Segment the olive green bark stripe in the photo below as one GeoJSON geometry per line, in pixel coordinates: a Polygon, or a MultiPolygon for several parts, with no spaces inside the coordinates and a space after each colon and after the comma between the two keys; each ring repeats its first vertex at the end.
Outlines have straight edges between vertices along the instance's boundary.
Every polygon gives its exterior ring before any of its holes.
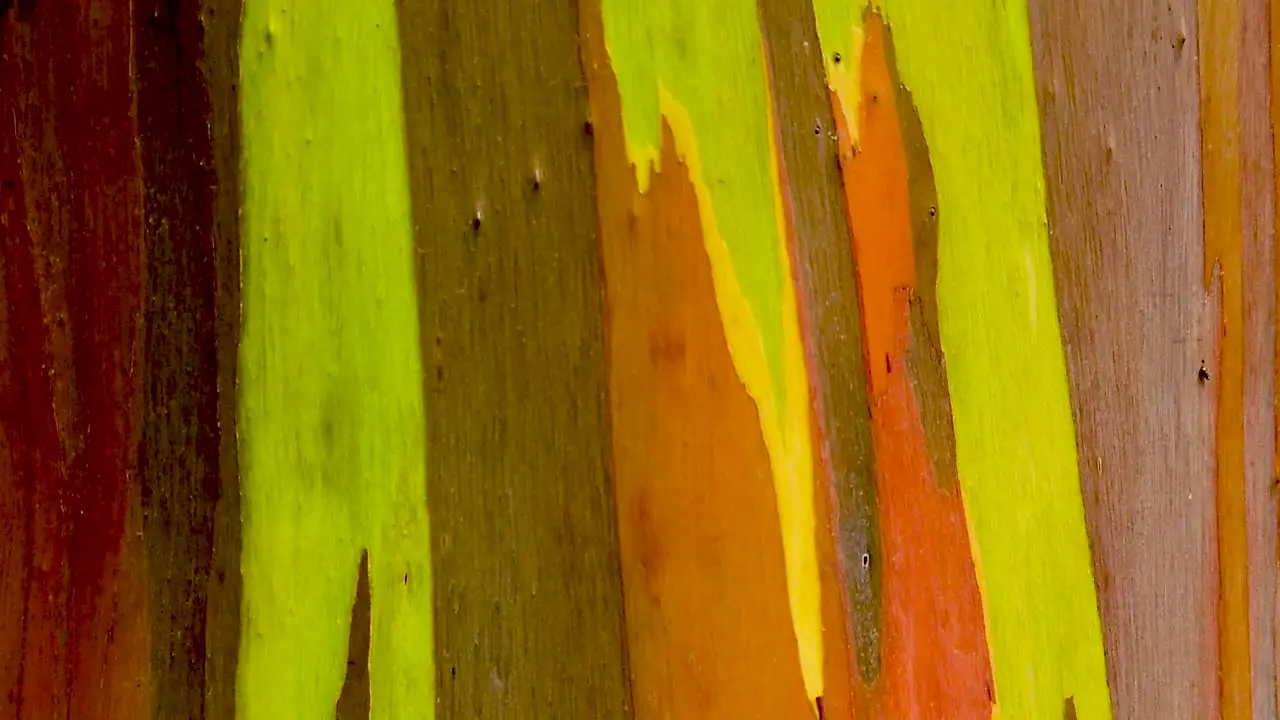
{"type": "Polygon", "coordinates": [[[413,264],[396,11],[393,0],[245,0],[241,49],[243,160],[243,332],[240,350],[240,455],[243,476],[243,599],[236,715],[247,720],[332,717],[345,674],[348,631],[361,554],[367,549],[371,601],[370,682],[372,718],[433,717],[432,585],[425,494],[425,439],[418,315],[413,264]]]}

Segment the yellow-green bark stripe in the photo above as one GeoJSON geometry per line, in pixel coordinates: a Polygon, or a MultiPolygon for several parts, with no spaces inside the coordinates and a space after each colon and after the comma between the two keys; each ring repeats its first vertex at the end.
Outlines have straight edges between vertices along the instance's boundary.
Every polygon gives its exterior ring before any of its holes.
{"type": "Polygon", "coordinates": [[[1082,503],[1067,379],[1048,248],[1044,185],[1026,3],[985,0],[887,0],[883,3],[897,43],[900,75],[917,101],[934,166],[939,202],[939,315],[954,408],[959,472],[983,591],[996,687],[997,715],[1012,718],[1060,718],[1069,696],[1080,718],[1110,718],[1101,633],[1082,503]]]}
{"type": "Polygon", "coordinates": [[[243,215],[243,333],[240,351],[240,449],[244,493],[242,630],[237,685],[237,716],[248,720],[331,717],[346,671],[348,627],[361,551],[368,549],[372,614],[370,673],[372,718],[433,716],[432,602],[424,476],[424,421],[395,5],[391,0],[245,0],[241,54],[244,204],[243,215]]]}

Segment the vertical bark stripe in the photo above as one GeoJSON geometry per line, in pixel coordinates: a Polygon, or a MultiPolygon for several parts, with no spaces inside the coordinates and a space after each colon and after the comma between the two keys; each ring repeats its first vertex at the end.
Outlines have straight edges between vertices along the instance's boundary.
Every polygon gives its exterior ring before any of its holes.
{"type": "Polygon", "coordinates": [[[11,301],[7,322],[12,384],[0,388],[6,407],[0,430],[21,459],[11,463],[0,489],[21,498],[24,594],[17,620],[0,628],[9,646],[19,634],[21,651],[0,659],[21,668],[2,672],[17,683],[1,690],[17,700],[17,717],[145,717],[150,694],[147,586],[136,471],[138,380],[143,369],[140,354],[143,275],[142,207],[133,70],[133,15],[130,3],[108,0],[25,2],[0,17],[3,63],[0,94],[5,100],[3,167],[5,296],[11,301]]]}
{"type": "MultiPolygon", "coordinates": [[[[609,406],[602,267],[587,91],[580,44],[578,4],[546,0],[514,0],[497,4],[470,0],[408,0],[398,3],[423,360],[428,365],[421,381],[429,412],[427,460],[435,598],[438,706],[442,718],[502,717],[516,713],[531,720],[575,717],[626,718],[631,715],[615,510],[611,483],[609,406]]],[[[377,576],[372,595],[377,615],[377,576]]]]}
{"type": "Polygon", "coordinates": [[[754,403],[734,370],[717,305],[710,264],[702,239],[695,190],[676,154],[671,130],[664,131],[662,167],[653,173],[647,193],[640,194],[625,148],[619,100],[604,49],[598,13],[585,19],[586,61],[591,91],[609,332],[611,420],[623,585],[636,717],[736,717],[805,718],[809,711],[790,619],[783,552],[770,465],[754,403]]]}
{"type": "Polygon", "coordinates": [[[809,698],[822,696],[822,632],[814,521],[809,395],[779,187],[775,139],[756,6],[746,0],[721,0],[709,3],[647,4],[607,0],[603,5],[605,40],[618,81],[629,157],[635,165],[642,191],[646,190],[660,144],[658,125],[665,121],[672,128],[677,154],[687,165],[699,205],[699,218],[715,284],[716,295],[734,365],[756,404],[771,465],[786,560],[788,596],[809,698]]]}
{"type": "MultiPolygon", "coordinates": [[[[910,176],[904,132],[914,107],[898,106],[891,39],[878,13],[864,23],[865,43],[861,56],[860,150],[853,150],[848,132],[841,133],[845,181],[859,273],[877,463],[884,556],[884,673],[870,688],[875,716],[909,717],[946,711],[957,718],[991,715],[991,679],[982,606],[952,452],[930,452],[932,447],[955,447],[950,431],[951,409],[941,357],[926,329],[924,306],[935,290],[920,282],[914,250],[917,227],[935,218],[937,208],[918,208],[927,219],[917,224],[910,190],[924,183],[910,176]],[[926,412],[947,416],[946,424],[925,425],[926,412]]],[[[936,261],[925,256],[919,266],[932,267],[936,261]]],[[[937,249],[920,242],[928,254],[937,249]]]]}
{"type": "Polygon", "coordinates": [[[1215,458],[1219,589],[1218,614],[1221,718],[1246,720],[1252,716],[1249,633],[1248,537],[1244,479],[1244,297],[1242,261],[1243,237],[1241,176],[1240,75],[1241,10],[1239,0],[1199,0],[1198,7],[1204,214],[1204,285],[1206,292],[1218,291],[1220,312],[1215,384],[1217,401],[1215,458]]]}
{"type": "Polygon", "coordinates": [[[933,158],[939,205],[938,268],[939,326],[954,410],[958,471],[984,604],[995,684],[996,714],[1011,717],[1058,716],[1068,695],[1089,718],[1110,715],[1097,605],[1084,524],[1066,374],[1045,229],[1045,199],[1026,7],[975,1],[946,4],[947,23],[937,22],[941,4],[886,1],[886,17],[894,32],[900,77],[915,99],[933,158]]]}
{"type": "Polygon", "coordinates": [[[432,583],[425,496],[425,424],[396,10],[391,0],[354,3],[251,0],[245,3],[241,48],[244,215],[244,322],[240,351],[244,593],[236,715],[244,719],[332,714],[345,675],[349,624],[362,553],[367,549],[372,628],[370,632],[370,703],[384,717],[433,717],[432,583]]]}

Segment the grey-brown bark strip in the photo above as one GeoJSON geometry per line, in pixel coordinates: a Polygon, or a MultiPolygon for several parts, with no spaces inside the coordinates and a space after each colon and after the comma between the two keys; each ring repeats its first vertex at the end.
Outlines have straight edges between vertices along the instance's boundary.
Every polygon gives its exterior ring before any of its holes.
{"type": "Polygon", "coordinates": [[[1195,0],[1117,5],[1106,0],[1031,0],[1031,22],[1047,187],[1050,242],[1071,389],[1084,500],[1094,562],[1109,677],[1116,717],[1209,717],[1217,715],[1217,559],[1213,451],[1214,394],[1201,383],[1199,369],[1214,357],[1218,304],[1205,296],[1196,46],[1195,0]]]}

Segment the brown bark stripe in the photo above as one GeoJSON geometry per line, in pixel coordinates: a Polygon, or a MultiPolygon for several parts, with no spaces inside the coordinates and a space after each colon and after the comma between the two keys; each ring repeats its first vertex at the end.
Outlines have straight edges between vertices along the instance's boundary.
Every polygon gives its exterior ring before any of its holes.
{"type": "MultiPolygon", "coordinates": [[[[215,515],[222,495],[217,342],[217,256],[213,224],[216,199],[210,93],[200,66],[203,48],[200,8],[197,4],[174,5],[156,0],[135,3],[135,83],[137,88],[138,138],[145,188],[145,326],[139,470],[150,596],[152,707],[156,717],[204,718],[207,690],[206,659],[211,653],[208,615],[215,544],[215,515]]],[[[221,632],[238,634],[239,627],[221,627],[221,632]]]]}
{"type": "Polygon", "coordinates": [[[1269,115],[1269,0],[1243,0],[1241,9],[1240,74],[1243,304],[1244,308],[1244,363],[1243,396],[1245,498],[1248,518],[1249,637],[1253,717],[1272,718],[1277,714],[1274,620],[1277,571],[1277,495],[1273,473],[1275,450],[1275,411],[1272,388],[1275,366],[1274,178],[1269,115]]]}
{"type": "Polygon", "coordinates": [[[575,4],[518,0],[501,6],[464,0],[409,0],[399,5],[409,162],[418,264],[427,424],[427,484],[431,523],[436,636],[437,718],[501,717],[515,710],[527,718],[618,718],[630,715],[617,542],[608,464],[609,438],[600,256],[585,85],[579,50],[575,4]]]}
{"type": "Polygon", "coordinates": [[[1219,309],[1205,291],[1196,52],[1195,0],[1129,5],[1121,12],[1108,0],[1034,0],[1029,4],[1047,188],[1050,245],[1070,381],[1086,516],[1093,555],[1109,681],[1116,717],[1218,717],[1217,558],[1213,447],[1214,390],[1198,381],[1201,361],[1213,362],[1219,309]]]}
{"type": "Polygon", "coordinates": [[[213,542],[206,615],[204,717],[213,720],[232,720],[235,716],[236,670],[240,639],[241,571],[241,509],[238,441],[237,380],[241,315],[241,228],[239,58],[242,0],[205,0],[201,3],[202,53],[196,64],[205,75],[211,107],[209,122],[215,179],[212,227],[215,270],[215,322],[217,360],[218,488],[213,514],[213,542]]]}

